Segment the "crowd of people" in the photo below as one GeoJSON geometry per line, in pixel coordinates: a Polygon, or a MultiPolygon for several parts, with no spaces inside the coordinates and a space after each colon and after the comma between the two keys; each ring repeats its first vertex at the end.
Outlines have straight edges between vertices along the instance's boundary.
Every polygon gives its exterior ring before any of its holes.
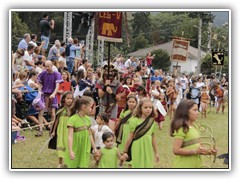
{"type": "Polygon", "coordinates": [[[68,38],[67,43],[56,40],[52,47],[48,48],[51,28],[54,29],[54,20],[48,21],[48,15],[44,14],[40,23],[41,29],[41,42],[38,46],[36,34],[25,34],[23,39],[19,43],[17,51],[12,54],[12,130],[20,130],[21,126],[29,121],[33,122],[37,127],[36,137],[42,137],[44,127],[50,130],[51,137],[57,141],[55,149],[57,150],[59,159],[59,168],[88,168],[90,164],[90,157],[92,153],[99,168],[117,168],[126,163],[129,168],[154,168],[154,161],[159,162],[159,153],[155,135],[157,130],[164,128],[163,124],[167,115],[172,120],[171,127],[171,136],[175,137],[173,152],[176,156],[173,167],[184,168],[201,168],[200,154],[216,154],[216,149],[206,149],[201,147],[197,130],[192,127],[200,111],[203,118],[207,118],[207,112],[210,107],[216,109],[216,113],[224,112],[224,108],[228,100],[228,77],[224,73],[221,78],[217,78],[215,74],[207,75],[171,74],[160,69],[154,69],[151,62],[155,60],[155,55],[147,54],[145,58],[139,60],[134,57],[126,58],[119,54],[112,58],[109,65],[106,60],[95,69],[85,56],[85,46],[76,38],[68,38]],[[23,106],[21,104],[27,105],[26,113],[21,114],[23,106]],[[46,118],[45,113],[49,113],[50,118],[46,118]],[[30,102],[25,101],[27,96],[30,102]],[[28,97],[30,93],[32,98],[28,97]]]}

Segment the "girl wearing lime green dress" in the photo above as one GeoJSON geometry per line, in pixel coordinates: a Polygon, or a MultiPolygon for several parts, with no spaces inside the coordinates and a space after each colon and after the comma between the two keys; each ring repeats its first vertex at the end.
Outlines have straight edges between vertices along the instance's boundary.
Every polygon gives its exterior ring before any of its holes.
{"type": "Polygon", "coordinates": [[[150,98],[143,98],[139,103],[139,104],[136,108],[133,113],[133,117],[129,120],[130,132],[129,137],[126,143],[124,151],[124,156],[129,162],[132,158],[132,168],[153,168],[154,166],[154,158],[157,164],[159,161],[159,155],[156,140],[155,134],[157,126],[154,120],[154,117],[157,116],[150,98]]]}
{"type": "Polygon", "coordinates": [[[214,149],[208,149],[201,146],[200,137],[198,131],[194,126],[193,124],[196,120],[198,116],[199,112],[198,111],[198,106],[194,101],[185,99],[180,102],[177,108],[173,119],[171,123],[171,136],[174,137],[173,150],[174,155],[175,153],[175,157],[173,163],[173,168],[202,168],[202,160],[200,155],[214,154],[217,151],[214,149]]]}
{"type": "Polygon", "coordinates": [[[90,163],[90,156],[91,144],[94,151],[95,152],[97,152],[93,138],[90,128],[91,124],[90,118],[88,115],[91,113],[94,102],[94,101],[91,97],[83,96],[80,98],[76,98],[72,107],[70,110],[72,116],[69,119],[67,124],[68,130],[68,147],[66,152],[64,161],[65,167],[70,168],[88,168],[90,163]]]}
{"type": "Polygon", "coordinates": [[[119,123],[116,128],[115,132],[116,138],[117,144],[118,142],[118,147],[121,153],[123,153],[125,144],[126,144],[128,138],[130,133],[129,123],[129,119],[132,117],[132,113],[134,109],[137,105],[137,100],[136,96],[132,95],[129,95],[127,98],[127,104],[125,109],[121,112],[120,117],[119,123]]]}
{"type": "Polygon", "coordinates": [[[53,136],[57,135],[57,145],[56,147],[59,159],[59,163],[58,168],[64,167],[63,166],[63,160],[67,145],[67,139],[68,135],[67,122],[69,118],[69,109],[72,104],[73,100],[73,96],[72,92],[68,92],[70,91],[64,93],[61,99],[61,106],[57,112],[56,115],[56,119],[54,122],[53,128],[52,130],[51,137],[55,137],[53,136]]]}
{"type": "Polygon", "coordinates": [[[119,159],[122,163],[124,159],[124,158],[121,154],[118,148],[116,147],[114,147],[114,134],[111,132],[104,132],[102,136],[103,143],[105,144],[105,147],[101,148],[99,154],[95,156],[95,160],[100,163],[98,163],[98,168],[118,168],[118,161],[119,159]]]}

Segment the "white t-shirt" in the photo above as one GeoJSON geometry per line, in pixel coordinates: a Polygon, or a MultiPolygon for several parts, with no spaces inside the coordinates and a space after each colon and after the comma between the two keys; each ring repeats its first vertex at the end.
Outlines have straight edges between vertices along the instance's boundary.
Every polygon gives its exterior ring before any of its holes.
{"type": "Polygon", "coordinates": [[[124,65],[126,69],[127,68],[131,66],[131,59],[128,59],[125,63],[124,65]]]}
{"type": "Polygon", "coordinates": [[[26,65],[25,61],[27,61],[31,63],[32,61],[32,55],[29,55],[28,51],[26,51],[24,52],[23,61],[24,59],[23,65],[25,66],[26,65]],[[25,63],[25,64],[24,65],[24,63],[25,63]]]}
{"type": "Polygon", "coordinates": [[[28,43],[31,44],[35,47],[37,47],[37,44],[35,42],[31,41],[28,43]]]}
{"type": "Polygon", "coordinates": [[[101,148],[105,147],[104,142],[103,144],[102,137],[103,133],[108,132],[112,132],[112,131],[107,125],[103,125],[102,128],[99,129],[99,125],[98,124],[91,127],[91,128],[93,132],[95,143],[96,147],[100,147],[101,148]]]}
{"type": "Polygon", "coordinates": [[[58,70],[56,66],[54,64],[52,67],[52,71],[55,72],[53,71],[58,72],[58,70]]]}
{"type": "Polygon", "coordinates": [[[39,74],[43,71],[43,69],[39,67],[36,67],[35,71],[39,74]]]}
{"type": "Polygon", "coordinates": [[[82,69],[85,73],[86,71],[85,67],[81,65],[82,66],[79,66],[78,70],[81,70],[82,69]]]}
{"type": "Polygon", "coordinates": [[[182,89],[186,89],[187,87],[187,85],[188,81],[186,77],[181,77],[180,80],[181,86],[182,84],[182,89]]]}
{"type": "Polygon", "coordinates": [[[61,56],[60,56],[58,60],[60,61],[58,62],[63,61],[64,63],[64,67],[67,67],[66,62],[66,58],[65,58],[61,56]]]}
{"type": "Polygon", "coordinates": [[[204,85],[206,84],[203,82],[197,82],[196,84],[196,88],[200,88],[204,85]]]}

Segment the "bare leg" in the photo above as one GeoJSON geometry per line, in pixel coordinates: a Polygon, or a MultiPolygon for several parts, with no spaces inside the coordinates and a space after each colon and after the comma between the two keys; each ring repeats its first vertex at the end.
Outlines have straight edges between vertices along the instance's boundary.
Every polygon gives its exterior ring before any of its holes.
{"type": "Polygon", "coordinates": [[[45,56],[45,50],[46,49],[42,48],[42,55],[45,56]]]}

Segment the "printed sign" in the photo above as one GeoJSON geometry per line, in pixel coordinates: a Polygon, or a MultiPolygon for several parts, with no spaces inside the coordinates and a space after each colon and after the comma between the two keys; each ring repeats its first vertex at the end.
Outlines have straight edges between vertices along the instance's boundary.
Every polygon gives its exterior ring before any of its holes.
{"type": "Polygon", "coordinates": [[[188,56],[188,53],[189,41],[187,41],[179,39],[173,39],[173,44],[172,51],[171,60],[186,61],[188,56]]]}
{"type": "Polygon", "coordinates": [[[98,15],[98,35],[97,39],[100,40],[108,41],[113,42],[122,42],[122,36],[121,38],[122,28],[122,12],[99,12],[98,15]]]}
{"type": "Polygon", "coordinates": [[[220,51],[216,51],[212,52],[212,65],[214,65],[223,66],[224,64],[224,52],[220,51]]]}

